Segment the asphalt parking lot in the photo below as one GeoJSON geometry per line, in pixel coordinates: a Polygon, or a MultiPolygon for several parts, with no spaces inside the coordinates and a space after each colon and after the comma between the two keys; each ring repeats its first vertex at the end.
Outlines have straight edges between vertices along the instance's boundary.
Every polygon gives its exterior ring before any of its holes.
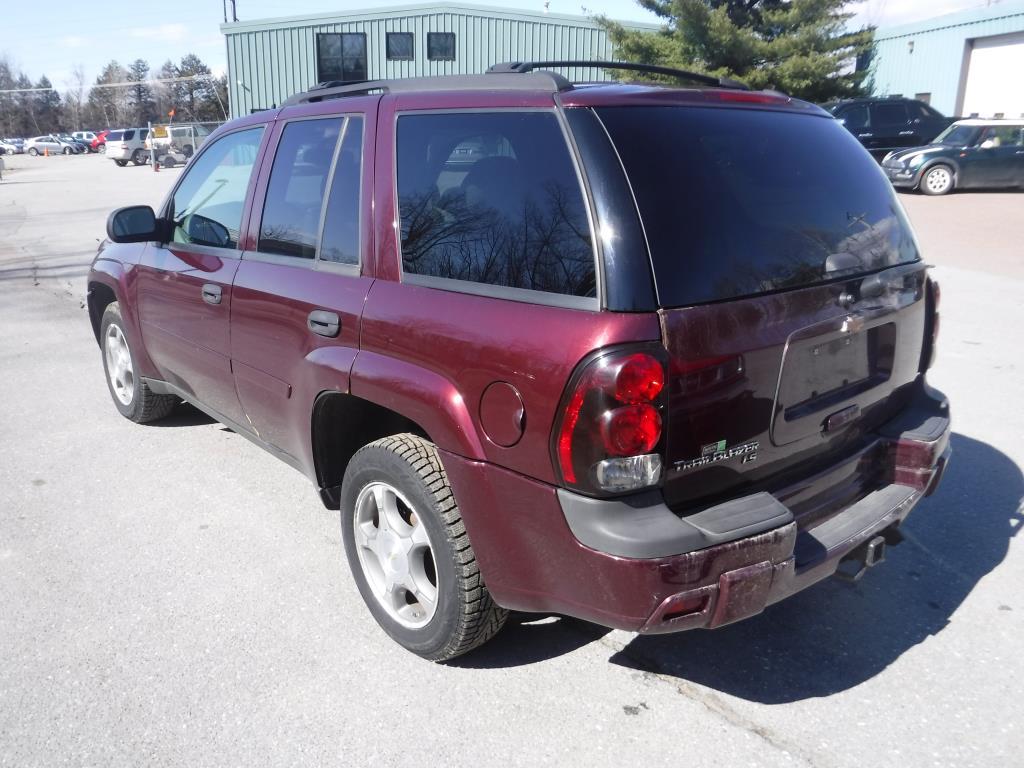
{"type": "Polygon", "coordinates": [[[953,459],[940,490],[909,517],[907,541],[856,585],[827,581],[746,622],[711,632],[644,638],[555,617],[514,623],[493,643],[449,666],[432,665],[399,649],[371,621],[347,572],[335,513],[325,511],[305,478],[243,439],[185,407],[160,426],[137,426],[119,417],[110,402],[84,304],[84,277],[110,209],[130,203],[158,203],[181,171],[118,167],[101,156],[37,158],[15,156],[0,189],[0,766],[272,765],[491,766],[524,765],[1019,766],[1024,735],[1016,716],[1023,685],[1024,555],[1018,533],[1024,520],[1024,418],[1018,401],[1024,388],[1019,331],[1024,322],[1024,193],[972,193],[939,198],[901,195],[942,288],[942,329],[932,383],[950,396],[954,411],[953,459]]]}

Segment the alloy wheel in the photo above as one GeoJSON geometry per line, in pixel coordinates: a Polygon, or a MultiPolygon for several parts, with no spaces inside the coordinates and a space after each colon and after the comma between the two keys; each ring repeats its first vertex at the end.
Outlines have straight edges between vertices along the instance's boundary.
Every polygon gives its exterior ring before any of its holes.
{"type": "Polygon", "coordinates": [[[945,167],[939,166],[931,170],[925,175],[925,184],[930,192],[940,194],[948,190],[952,183],[952,175],[945,167]]]}
{"type": "Polygon", "coordinates": [[[392,486],[382,481],[366,484],[357,497],[353,519],[355,542],[360,566],[372,593],[391,618],[407,628],[418,629],[429,623],[436,611],[439,591],[432,542],[422,519],[404,496],[392,486]]]}
{"type": "Polygon", "coordinates": [[[126,406],[130,405],[134,396],[135,386],[135,381],[131,357],[127,342],[121,328],[112,322],[107,329],[104,348],[107,367],[107,372],[113,392],[119,401],[126,406]]]}

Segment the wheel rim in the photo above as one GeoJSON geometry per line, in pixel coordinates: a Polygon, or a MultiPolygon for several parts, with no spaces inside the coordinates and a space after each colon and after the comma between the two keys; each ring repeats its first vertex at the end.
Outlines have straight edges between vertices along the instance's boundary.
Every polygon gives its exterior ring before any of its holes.
{"type": "Polygon", "coordinates": [[[113,391],[118,400],[124,405],[128,406],[132,402],[135,386],[135,382],[130,352],[124,334],[115,323],[108,326],[105,341],[105,353],[108,377],[113,391]]]}
{"type": "Polygon", "coordinates": [[[363,488],[356,499],[353,528],[360,567],[374,598],[390,617],[405,627],[415,629],[423,627],[430,622],[436,611],[438,596],[438,582],[431,539],[421,517],[403,495],[387,483],[373,482],[363,488]]]}
{"type": "Polygon", "coordinates": [[[928,189],[934,192],[943,192],[950,186],[952,179],[950,173],[944,168],[939,167],[932,170],[927,174],[925,182],[928,189]]]}

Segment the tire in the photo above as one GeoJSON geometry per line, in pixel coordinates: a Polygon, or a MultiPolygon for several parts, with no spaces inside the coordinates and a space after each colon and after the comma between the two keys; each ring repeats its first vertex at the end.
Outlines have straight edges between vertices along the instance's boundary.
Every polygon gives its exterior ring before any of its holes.
{"type": "Polygon", "coordinates": [[[124,333],[124,325],[118,302],[112,302],[105,309],[100,326],[100,344],[105,376],[110,394],[117,410],[126,418],[137,423],[146,423],[166,417],[177,405],[179,399],[173,396],[156,394],[135,374],[134,355],[124,333]]]}
{"type": "Polygon", "coordinates": [[[128,164],[126,160],[114,160],[115,164],[119,167],[124,167],[128,164]]]}
{"type": "Polygon", "coordinates": [[[341,526],[347,559],[362,598],[376,621],[395,642],[426,659],[442,663],[468,652],[490,640],[502,627],[509,612],[495,604],[482,580],[474,552],[435,445],[413,434],[398,434],[367,444],[354,455],[346,470],[341,493],[341,526]],[[379,556],[375,547],[386,550],[379,556]]]}
{"type": "Polygon", "coordinates": [[[66,156],[72,154],[72,151],[70,147],[64,147],[62,151],[62,154],[66,156]]]}
{"type": "Polygon", "coordinates": [[[106,151],[105,144],[100,144],[97,148],[96,152],[105,154],[106,151]]]}
{"type": "Polygon", "coordinates": [[[27,150],[27,154],[28,154],[33,157],[39,155],[38,151],[35,147],[31,147],[27,150]]]}
{"type": "Polygon", "coordinates": [[[133,152],[131,157],[131,161],[134,166],[142,166],[145,162],[145,158],[141,150],[138,149],[133,152]]]}
{"type": "Polygon", "coordinates": [[[953,169],[949,166],[944,164],[937,164],[932,166],[922,175],[919,187],[924,194],[934,196],[947,194],[955,188],[955,178],[953,169]]]}

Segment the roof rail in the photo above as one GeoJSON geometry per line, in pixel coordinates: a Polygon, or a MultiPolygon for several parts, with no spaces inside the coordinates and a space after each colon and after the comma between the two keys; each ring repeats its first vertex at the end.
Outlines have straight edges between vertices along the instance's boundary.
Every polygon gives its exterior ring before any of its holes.
{"type": "Polygon", "coordinates": [[[606,69],[615,69],[665,75],[716,87],[745,90],[750,90],[749,86],[739,81],[726,78],[720,78],[699,73],[655,65],[628,62],[564,60],[564,61],[514,62],[505,62],[492,65],[486,72],[494,74],[519,73],[523,74],[550,67],[592,67],[606,69]]]}
{"type": "Polygon", "coordinates": [[[553,72],[537,72],[528,74],[518,73],[489,74],[415,77],[389,80],[343,81],[329,81],[321,83],[306,91],[292,95],[282,103],[282,107],[318,102],[330,99],[379,93],[395,94],[450,90],[542,90],[554,92],[572,89],[572,84],[565,78],[553,72]]]}

